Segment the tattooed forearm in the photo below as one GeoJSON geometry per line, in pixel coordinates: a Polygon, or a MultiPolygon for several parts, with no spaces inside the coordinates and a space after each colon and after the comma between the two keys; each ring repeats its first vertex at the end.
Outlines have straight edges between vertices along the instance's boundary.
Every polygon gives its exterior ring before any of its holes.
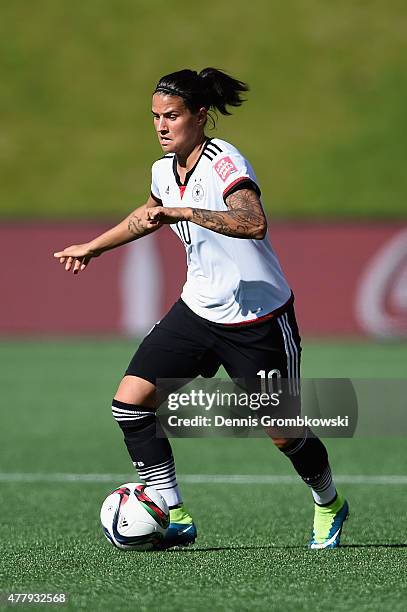
{"type": "Polygon", "coordinates": [[[148,233],[146,229],[143,225],[141,218],[136,214],[134,214],[129,217],[128,222],[128,230],[135,236],[141,236],[146,233],[148,233]]]}
{"type": "Polygon", "coordinates": [[[226,201],[229,210],[224,212],[213,211],[205,209],[192,209],[192,221],[210,230],[229,236],[241,238],[249,238],[262,239],[265,234],[267,225],[260,201],[257,195],[253,190],[247,189],[242,189],[229,196],[226,201]]]}
{"type": "Polygon", "coordinates": [[[255,238],[258,230],[248,221],[245,214],[238,211],[220,212],[201,209],[193,209],[192,221],[208,229],[228,236],[240,238],[255,238]]]}

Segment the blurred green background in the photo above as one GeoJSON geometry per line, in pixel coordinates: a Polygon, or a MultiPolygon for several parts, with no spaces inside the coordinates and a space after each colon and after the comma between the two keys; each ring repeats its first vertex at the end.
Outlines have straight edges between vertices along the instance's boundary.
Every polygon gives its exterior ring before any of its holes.
{"type": "Polygon", "coordinates": [[[209,0],[203,4],[140,0],[37,0],[33,2],[15,0],[2,4],[0,25],[1,117],[0,147],[1,219],[118,218],[143,201],[149,192],[151,163],[161,155],[150,121],[150,95],[160,75],[182,68],[220,67],[250,84],[249,101],[230,118],[220,120],[217,131],[210,132],[235,143],[255,166],[269,213],[278,218],[399,218],[404,215],[407,178],[404,159],[407,92],[404,61],[407,56],[407,4],[401,0],[345,0],[337,3],[320,0],[264,0],[224,2],[209,0]]]}

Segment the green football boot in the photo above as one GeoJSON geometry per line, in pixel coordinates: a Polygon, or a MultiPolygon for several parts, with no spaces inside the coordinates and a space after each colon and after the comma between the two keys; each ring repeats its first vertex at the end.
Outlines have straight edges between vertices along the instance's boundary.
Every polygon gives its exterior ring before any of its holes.
{"type": "Polygon", "coordinates": [[[320,506],[315,503],[315,509],[313,531],[312,539],[309,544],[309,549],[320,549],[337,548],[340,544],[340,539],[344,521],[348,518],[349,512],[349,506],[347,501],[338,493],[334,501],[330,504],[326,506],[320,506]]]}
{"type": "Polygon", "coordinates": [[[168,528],[162,541],[154,547],[157,550],[163,550],[174,547],[183,547],[188,546],[194,543],[197,536],[197,530],[192,518],[183,505],[181,507],[172,509],[170,511],[170,523],[168,528]]]}

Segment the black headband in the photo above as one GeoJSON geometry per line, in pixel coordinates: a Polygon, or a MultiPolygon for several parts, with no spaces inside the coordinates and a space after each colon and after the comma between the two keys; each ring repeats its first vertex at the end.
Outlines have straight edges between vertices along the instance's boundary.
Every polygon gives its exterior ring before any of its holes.
{"type": "Polygon", "coordinates": [[[157,85],[157,86],[154,93],[160,93],[160,92],[169,94],[170,95],[174,95],[179,96],[183,98],[185,98],[185,94],[175,88],[163,85],[157,85]]]}
{"type": "Polygon", "coordinates": [[[202,91],[200,96],[201,100],[198,105],[196,102],[193,95],[187,94],[179,89],[175,87],[161,84],[158,84],[154,92],[155,93],[165,93],[165,94],[178,96],[184,99],[187,103],[192,104],[195,108],[201,105],[208,109],[210,106],[205,99],[206,95],[202,91]]]}

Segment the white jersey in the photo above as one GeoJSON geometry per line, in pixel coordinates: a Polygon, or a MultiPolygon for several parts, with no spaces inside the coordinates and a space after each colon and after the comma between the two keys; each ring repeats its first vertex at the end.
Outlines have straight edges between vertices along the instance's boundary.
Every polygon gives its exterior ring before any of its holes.
{"type": "MultiPolygon", "coordinates": [[[[236,324],[253,321],[271,313],[286,303],[291,298],[291,291],[286,281],[277,258],[267,236],[261,240],[235,238],[226,236],[187,221],[183,221],[171,226],[186,248],[188,272],[181,298],[194,313],[208,320],[222,324],[236,324]]],[[[190,207],[224,212],[228,210],[225,201],[226,197],[235,191],[246,186],[256,190],[260,194],[255,174],[249,163],[234,146],[220,139],[214,138],[207,141],[195,166],[187,174],[183,185],[179,179],[175,154],[167,154],[153,164],[151,195],[158,203],[166,207],[190,207]]]]}

